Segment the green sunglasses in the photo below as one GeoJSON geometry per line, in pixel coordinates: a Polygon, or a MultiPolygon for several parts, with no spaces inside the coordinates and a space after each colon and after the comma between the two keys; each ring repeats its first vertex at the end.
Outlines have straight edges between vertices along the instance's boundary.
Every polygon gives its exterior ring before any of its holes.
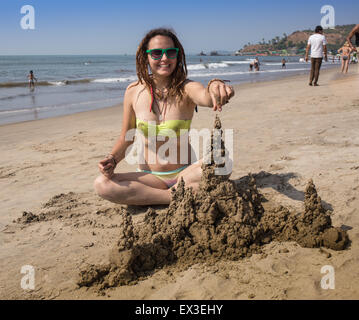
{"type": "Polygon", "coordinates": [[[152,59],[157,60],[163,59],[162,58],[163,54],[165,53],[168,59],[175,59],[178,55],[179,49],[177,48],[168,48],[166,49],[156,49],[146,50],[146,53],[149,53],[152,59]]]}

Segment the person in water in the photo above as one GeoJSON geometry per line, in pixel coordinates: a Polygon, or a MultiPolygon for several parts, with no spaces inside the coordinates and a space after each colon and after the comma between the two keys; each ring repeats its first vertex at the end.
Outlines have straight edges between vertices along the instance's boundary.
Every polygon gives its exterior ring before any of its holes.
{"type": "Polygon", "coordinates": [[[255,71],[259,71],[260,62],[259,61],[258,57],[256,57],[254,61],[254,67],[255,71]]]}
{"type": "Polygon", "coordinates": [[[254,64],[254,60],[250,62],[249,67],[249,71],[253,71],[254,64]]]}
{"type": "Polygon", "coordinates": [[[338,53],[341,53],[342,61],[342,65],[341,72],[347,73],[348,71],[349,63],[350,59],[350,55],[353,50],[349,45],[350,44],[346,41],[344,44],[344,46],[339,49],[338,48],[338,53]]]}
{"type": "Polygon", "coordinates": [[[35,86],[34,79],[37,83],[37,79],[34,75],[33,71],[31,70],[28,75],[27,77],[29,82],[29,86],[30,90],[34,90],[35,86]]]}
{"type": "Polygon", "coordinates": [[[286,61],[284,57],[282,60],[282,69],[285,68],[286,68],[286,61]]]}
{"type": "Polygon", "coordinates": [[[98,195],[105,199],[116,203],[132,205],[144,205],[169,204],[171,199],[171,187],[176,188],[182,177],[187,187],[192,187],[195,192],[198,188],[202,173],[201,167],[203,160],[192,159],[192,155],[188,132],[194,113],[198,106],[208,107],[220,112],[234,94],[233,87],[226,84],[222,79],[212,79],[205,88],[201,83],[187,79],[187,70],[185,52],[174,31],[170,29],[159,28],[149,31],[139,45],[136,55],[136,68],[138,79],[127,87],[124,98],[122,127],[121,134],[108,156],[99,162],[98,166],[101,174],[94,182],[94,188],[98,195]],[[143,155],[144,161],[139,161],[137,172],[114,173],[115,168],[125,157],[126,151],[133,141],[126,138],[126,133],[132,129],[137,129],[141,143],[141,150],[136,152],[143,155]],[[166,161],[161,154],[161,147],[171,139],[177,150],[175,161],[166,161]],[[181,150],[187,150],[185,162],[180,159],[181,150]],[[150,138],[156,139],[155,148],[151,143],[150,138]]]}

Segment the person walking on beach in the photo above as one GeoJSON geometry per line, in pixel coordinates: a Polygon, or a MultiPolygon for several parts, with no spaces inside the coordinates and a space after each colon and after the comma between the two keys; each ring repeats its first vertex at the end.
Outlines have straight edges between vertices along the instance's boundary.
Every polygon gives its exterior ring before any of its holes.
{"type": "Polygon", "coordinates": [[[192,187],[195,192],[198,188],[202,173],[202,160],[193,159],[189,139],[189,131],[194,112],[197,105],[211,108],[215,111],[222,111],[223,106],[229,102],[234,93],[233,87],[226,84],[224,80],[212,79],[205,88],[201,83],[188,80],[185,52],[174,31],[170,29],[159,28],[149,31],[138,46],[136,57],[136,68],[138,79],[127,87],[124,97],[122,127],[121,134],[108,156],[99,162],[98,166],[101,174],[94,182],[94,188],[98,195],[105,199],[116,203],[132,205],[144,205],[169,204],[171,199],[171,187],[176,188],[182,177],[188,187],[192,187]],[[114,173],[115,168],[125,157],[127,149],[134,142],[126,138],[131,129],[136,129],[141,147],[136,149],[137,154],[142,157],[136,172],[114,173]],[[176,153],[169,162],[165,152],[169,142],[173,142],[176,153]],[[185,161],[181,154],[185,150],[185,161]]]}
{"type": "Polygon", "coordinates": [[[347,40],[350,47],[354,52],[359,52],[359,24],[357,24],[351,31],[348,36],[346,40],[347,40]],[[352,42],[352,40],[351,42],[353,36],[355,36],[355,47],[352,42]]]}
{"type": "Polygon", "coordinates": [[[348,42],[346,41],[343,46],[339,50],[338,48],[338,53],[341,53],[342,61],[342,65],[341,72],[347,73],[350,59],[350,55],[352,51],[352,48],[350,47],[348,42]]]}
{"type": "Polygon", "coordinates": [[[31,70],[28,75],[27,77],[29,82],[29,86],[30,90],[34,90],[35,86],[34,79],[37,83],[37,79],[34,75],[32,70],[31,70]]]}
{"type": "Polygon", "coordinates": [[[312,86],[314,81],[314,86],[318,86],[319,74],[324,54],[325,61],[328,61],[327,56],[327,48],[326,44],[327,44],[325,36],[323,34],[323,29],[320,25],[315,28],[315,34],[311,35],[308,40],[308,43],[306,48],[305,61],[308,62],[308,56],[310,48],[311,50],[311,65],[310,78],[309,85],[312,86]]]}

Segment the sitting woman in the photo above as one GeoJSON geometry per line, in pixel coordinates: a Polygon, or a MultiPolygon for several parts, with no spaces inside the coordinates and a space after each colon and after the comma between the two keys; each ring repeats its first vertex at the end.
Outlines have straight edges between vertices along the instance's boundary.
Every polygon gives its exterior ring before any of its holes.
{"type": "Polygon", "coordinates": [[[185,54],[182,46],[174,32],[168,29],[153,29],[145,36],[138,48],[136,55],[136,65],[138,80],[127,87],[124,98],[123,107],[123,121],[121,135],[108,156],[98,164],[101,174],[95,181],[94,187],[100,197],[116,203],[134,205],[169,204],[171,199],[171,186],[176,188],[182,176],[188,187],[198,188],[202,173],[202,160],[194,161],[191,157],[191,152],[187,152],[185,164],[180,159],[181,150],[191,150],[188,134],[184,140],[183,132],[189,131],[196,105],[213,108],[214,111],[220,111],[234,94],[233,87],[218,79],[211,80],[206,89],[201,83],[188,80],[185,54]],[[144,161],[140,162],[137,172],[121,173],[114,173],[116,165],[125,158],[127,148],[134,142],[126,138],[126,133],[130,130],[136,128],[141,131],[144,161]],[[171,138],[177,147],[176,161],[165,161],[161,155],[161,146],[166,143],[171,138]],[[155,147],[151,143],[153,136],[156,140],[155,147]]]}

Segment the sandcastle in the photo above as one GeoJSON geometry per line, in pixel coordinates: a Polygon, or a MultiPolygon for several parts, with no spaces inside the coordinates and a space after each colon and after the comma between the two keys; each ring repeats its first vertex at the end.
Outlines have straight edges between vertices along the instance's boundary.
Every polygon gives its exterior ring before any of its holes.
{"type": "MultiPolygon", "coordinates": [[[[266,212],[262,205],[264,198],[258,191],[254,177],[250,174],[242,179],[237,184],[226,176],[216,175],[215,170],[218,166],[212,161],[202,165],[203,174],[198,191],[194,193],[191,187],[187,189],[182,179],[177,188],[172,190],[172,199],[167,211],[158,214],[152,207],[148,209],[142,223],[134,225],[130,214],[123,208],[117,210],[122,216],[122,223],[119,229],[119,240],[111,251],[108,264],[98,266],[92,265],[80,272],[78,286],[94,286],[99,289],[128,284],[166,265],[180,265],[187,266],[202,262],[214,262],[220,259],[237,260],[261,252],[262,246],[272,241],[295,241],[303,247],[326,247],[336,250],[344,250],[349,240],[346,231],[332,227],[330,215],[323,207],[312,179],[308,183],[305,191],[304,212],[294,213],[281,206],[266,212]]],[[[213,150],[213,133],[211,143],[207,149],[207,156],[213,157],[214,152],[224,153],[224,143],[221,139],[221,150],[213,150]]],[[[221,124],[217,115],[214,128],[221,130],[221,124]]]]}

